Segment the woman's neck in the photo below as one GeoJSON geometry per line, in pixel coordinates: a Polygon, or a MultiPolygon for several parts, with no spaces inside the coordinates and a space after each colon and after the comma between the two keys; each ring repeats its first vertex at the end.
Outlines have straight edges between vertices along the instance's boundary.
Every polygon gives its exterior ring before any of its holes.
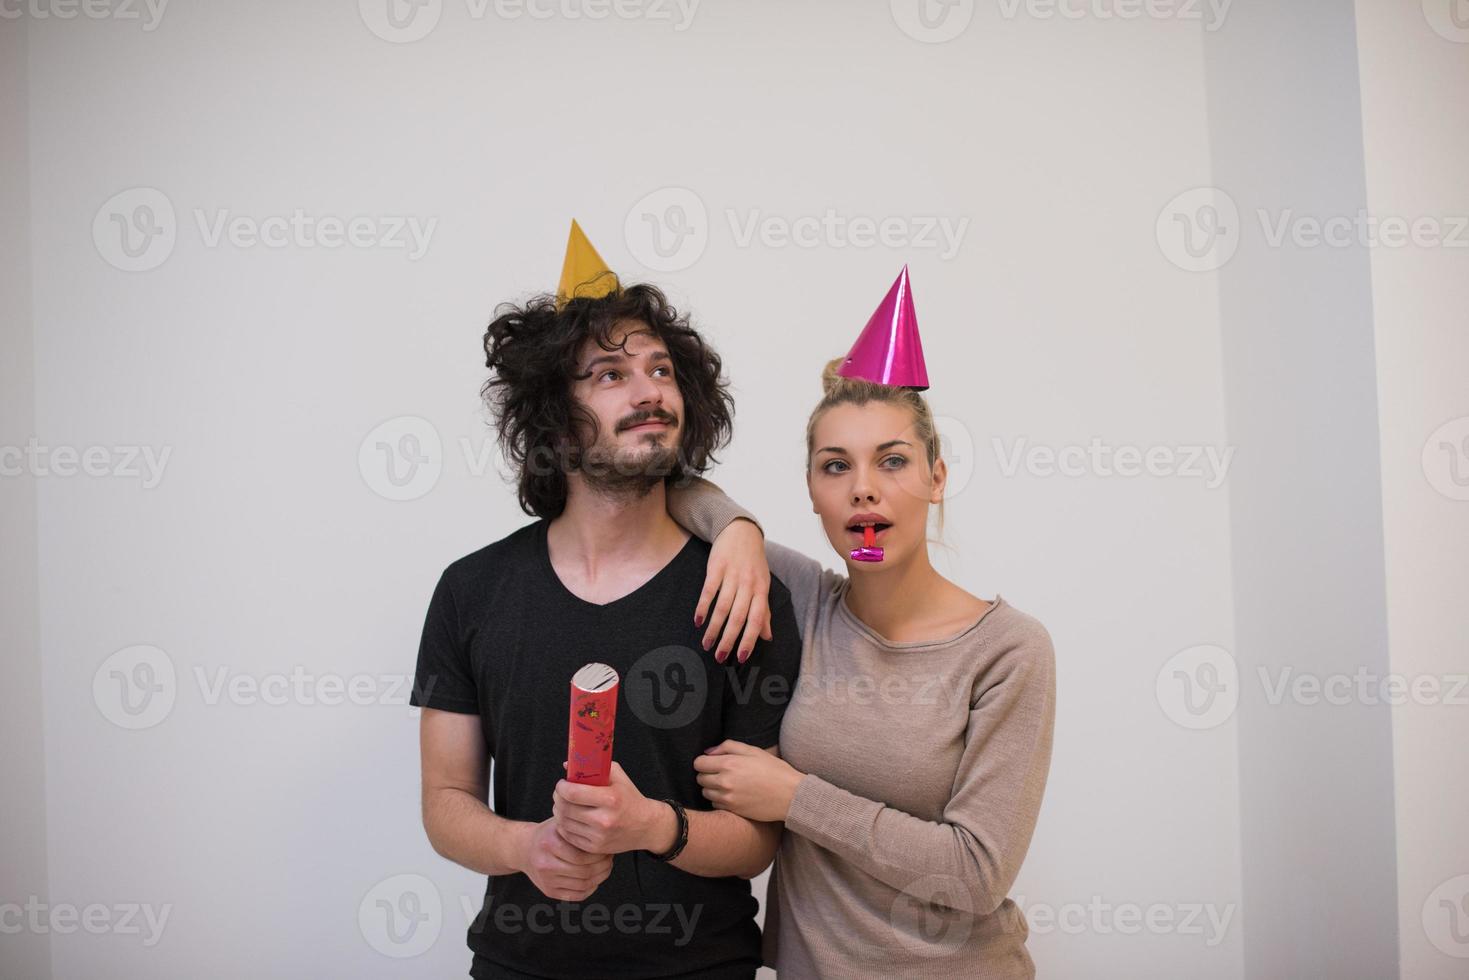
{"type": "Polygon", "coordinates": [[[927,601],[944,595],[949,584],[931,565],[925,548],[906,562],[901,564],[871,566],[860,574],[851,576],[846,601],[851,612],[866,625],[888,640],[899,642],[925,637],[910,635],[933,617],[927,601]]]}

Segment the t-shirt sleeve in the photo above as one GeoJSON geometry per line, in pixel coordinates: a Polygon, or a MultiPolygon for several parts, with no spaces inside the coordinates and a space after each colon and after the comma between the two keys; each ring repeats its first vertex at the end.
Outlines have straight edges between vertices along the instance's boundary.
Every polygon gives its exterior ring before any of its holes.
{"type": "Polygon", "coordinates": [[[461,627],[457,604],[450,581],[450,574],[447,568],[440,578],[431,598],[422,633],[413,688],[410,698],[410,705],[469,714],[480,714],[480,706],[477,686],[470,665],[467,637],[461,627]]]}
{"type": "Polygon", "coordinates": [[[743,665],[731,656],[724,666],[729,673],[724,695],[724,738],[767,749],[778,744],[782,719],[795,690],[801,660],[802,642],[789,591],[774,582],[771,590],[772,641],[757,640],[751,655],[743,665]]]}

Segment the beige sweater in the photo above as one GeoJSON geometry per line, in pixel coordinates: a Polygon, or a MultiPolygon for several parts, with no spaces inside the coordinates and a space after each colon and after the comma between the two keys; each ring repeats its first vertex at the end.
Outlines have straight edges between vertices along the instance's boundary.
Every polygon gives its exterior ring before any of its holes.
{"type": "MultiPolygon", "coordinates": [[[[790,549],[767,541],[770,570],[790,589],[804,642],[801,673],[782,724],[780,752],[803,776],[786,821],[766,900],[765,959],[784,980],[1030,978],[1036,972],[1024,944],[1029,931],[1023,915],[1007,895],[1030,844],[1047,777],[1054,719],[1054,652],[1046,627],[999,596],[977,622],[953,637],[933,641],[889,642],[856,618],[844,602],[848,579],[790,549]]],[[[750,517],[710,482],[698,480],[669,494],[670,514],[690,531],[709,541],[734,517],[750,517]]]]}

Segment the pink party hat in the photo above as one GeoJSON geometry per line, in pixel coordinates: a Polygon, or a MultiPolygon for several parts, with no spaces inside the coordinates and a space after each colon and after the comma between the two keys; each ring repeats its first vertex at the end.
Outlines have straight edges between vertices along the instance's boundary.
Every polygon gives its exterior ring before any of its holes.
{"type": "Polygon", "coordinates": [[[912,296],[908,269],[905,265],[882,302],[872,316],[837,372],[843,377],[858,378],[886,385],[926,390],[929,385],[912,296]]]}

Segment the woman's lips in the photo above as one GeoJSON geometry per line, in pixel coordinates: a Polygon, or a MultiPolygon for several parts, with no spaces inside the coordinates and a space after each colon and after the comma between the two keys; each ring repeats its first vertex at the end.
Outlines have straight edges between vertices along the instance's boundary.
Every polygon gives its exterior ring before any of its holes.
{"type": "MultiPolygon", "coordinates": [[[[849,536],[856,546],[860,546],[864,544],[864,529],[860,527],[855,529],[847,528],[849,536]]],[[[886,533],[892,528],[890,524],[879,529],[875,529],[874,540],[879,546],[882,542],[886,533]]]]}

